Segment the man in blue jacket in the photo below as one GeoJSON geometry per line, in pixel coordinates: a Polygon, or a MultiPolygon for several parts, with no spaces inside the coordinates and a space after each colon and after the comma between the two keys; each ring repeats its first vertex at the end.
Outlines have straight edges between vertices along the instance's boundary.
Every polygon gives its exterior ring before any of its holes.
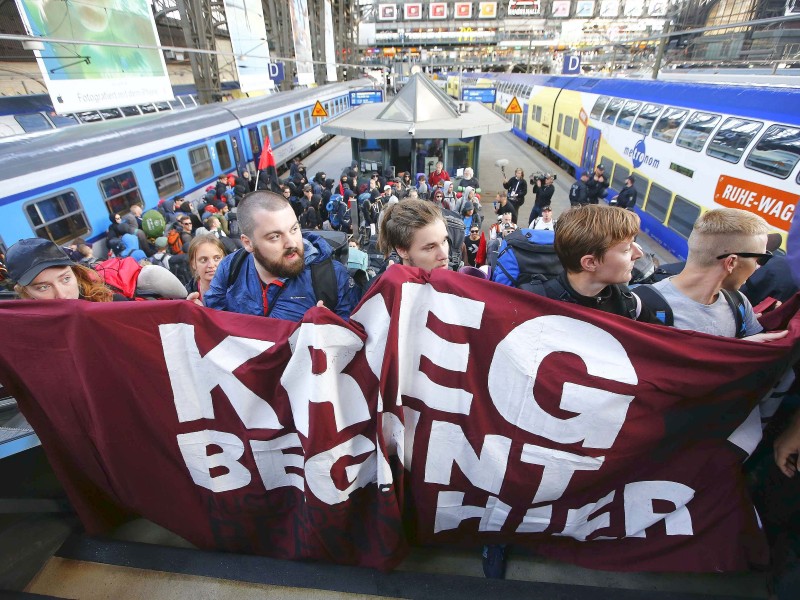
{"type": "Polygon", "coordinates": [[[257,191],[247,195],[236,210],[244,249],[227,257],[220,263],[209,290],[202,298],[206,306],[215,309],[296,321],[301,320],[306,311],[315,306],[325,305],[346,320],[358,301],[357,289],[345,266],[331,257],[332,250],[325,240],[313,233],[302,234],[296,215],[290,204],[279,195],[268,191],[257,191]]]}

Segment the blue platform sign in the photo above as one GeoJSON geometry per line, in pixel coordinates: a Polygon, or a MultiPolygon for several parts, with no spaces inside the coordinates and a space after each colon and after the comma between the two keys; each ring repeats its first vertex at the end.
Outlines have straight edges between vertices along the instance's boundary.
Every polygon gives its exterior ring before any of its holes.
{"type": "Polygon", "coordinates": [[[581,59],[579,55],[565,55],[562,70],[562,74],[570,74],[577,75],[581,73],[581,59]]]}
{"type": "Polygon", "coordinates": [[[496,101],[496,88],[462,88],[462,101],[474,101],[494,104],[496,101]]]}
{"type": "Polygon", "coordinates": [[[283,81],[285,77],[284,65],[281,61],[276,63],[269,63],[269,77],[275,84],[279,84],[283,81]]]}
{"type": "Polygon", "coordinates": [[[382,90],[370,89],[364,90],[349,91],[350,106],[358,106],[363,104],[378,103],[383,102],[383,94],[382,90]]]}

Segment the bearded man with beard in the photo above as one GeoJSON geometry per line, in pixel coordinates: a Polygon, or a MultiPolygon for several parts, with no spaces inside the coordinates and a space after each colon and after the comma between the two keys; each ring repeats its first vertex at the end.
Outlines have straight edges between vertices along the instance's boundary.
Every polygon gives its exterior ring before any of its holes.
{"type": "Polygon", "coordinates": [[[345,266],[337,260],[331,260],[332,249],[322,237],[310,232],[302,233],[295,213],[290,204],[280,195],[267,191],[257,191],[247,195],[238,206],[237,213],[243,249],[227,257],[220,263],[209,290],[202,298],[206,306],[219,310],[299,321],[308,309],[322,304],[323,298],[317,298],[312,277],[312,265],[328,261],[331,265],[329,275],[336,280],[337,301],[324,304],[346,320],[360,298],[357,289],[345,266]]]}

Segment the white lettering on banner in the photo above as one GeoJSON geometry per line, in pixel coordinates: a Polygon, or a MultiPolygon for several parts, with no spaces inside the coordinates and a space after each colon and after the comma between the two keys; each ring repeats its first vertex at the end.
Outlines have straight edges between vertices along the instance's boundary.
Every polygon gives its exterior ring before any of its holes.
{"type": "Polygon", "coordinates": [[[433,382],[420,368],[421,357],[425,356],[440,368],[457,373],[466,373],[470,348],[468,344],[453,343],[441,338],[427,327],[428,314],[433,314],[445,324],[480,329],[485,303],[436,290],[431,286],[407,282],[402,285],[402,301],[400,307],[398,334],[398,398],[405,395],[419,399],[431,408],[458,414],[469,414],[473,394],[467,390],[451,388],[433,382]]]}
{"type": "Polygon", "coordinates": [[[297,449],[302,450],[300,438],[296,433],[290,433],[270,441],[252,440],[250,444],[259,474],[267,491],[281,487],[292,486],[304,492],[305,487],[303,475],[286,471],[287,466],[303,471],[304,456],[300,454],[284,452],[284,450],[297,449]]]}
{"type": "Polygon", "coordinates": [[[348,426],[369,420],[371,416],[366,399],[358,383],[353,377],[342,372],[350,363],[356,354],[363,346],[361,339],[352,331],[338,325],[322,325],[304,322],[289,339],[292,355],[281,377],[281,383],[288,393],[296,429],[307,438],[309,433],[309,404],[329,402],[333,408],[337,431],[341,431],[348,426]],[[320,374],[313,373],[311,349],[324,352],[326,359],[326,370],[320,374]]]}
{"type": "Polygon", "coordinates": [[[693,530],[691,516],[686,505],[694,496],[695,492],[692,488],[680,483],[669,481],[642,481],[626,484],[624,493],[625,521],[626,537],[646,537],[645,530],[657,522],[664,519],[667,535],[693,535],[693,530]],[[676,509],[669,513],[654,513],[652,504],[655,499],[666,500],[676,505],[676,509]]]}
{"type": "Polygon", "coordinates": [[[453,464],[457,464],[470,483],[481,489],[495,494],[499,493],[505,476],[511,445],[511,439],[498,435],[486,435],[480,455],[476,454],[463,432],[462,428],[452,423],[433,421],[430,434],[425,472],[425,482],[449,485],[451,480],[453,464]]]}
{"type": "Polygon", "coordinates": [[[158,325],[168,374],[179,421],[183,422],[215,418],[211,392],[219,384],[246,428],[281,429],[281,425],[275,412],[269,404],[246,387],[233,373],[235,369],[274,346],[274,342],[231,336],[227,337],[202,358],[195,340],[193,325],[178,323],[158,325]]]}
{"type": "Polygon", "coordinates": [[[544,467],[540,484],[533,499],[532,504],[555,501],[562,496],[576,471],[598,471],[604,462],[604,457],[594,457],[582,456],[562,451],[544,448],[529,444],[524,444],[521,456],[522,462],[540,465],[544,467]]]}
{"type": "Polygon", "coordinates": [[[358,435],[326,451],[318,454],[306,460],[306,483],[313,494],[319,499],[327,504],[332,505],[346,501],[354,490],[364,487],[376,481],[377,472],[376,447],[369,439],[362,435],[358,435]],[[358,456],[366,453],[370,453],[367,458],[360,463],[347,466],[345,472],[350,485],[344,490],[339,489],[331,477],[331,470],[334,464],[341,458],[345,456],[358,456]]]}
{"type": "Polygon", "coordinates": [[[434,529],[434,533],[446,530],[456,529],[462,521],[472,518],[480,518],[479,531],[500,531],[512,508],[495,497],[491,496],[487,499],[486,507],[463,505],[464,492],[442,491],[438,493],[434,529]]]}
{"type": "Polygon", "coordinates": [[[420,417],[420,413],[404,405],[403,409],[403,423],[394,413],[380,413],[381,428],[386,455],[381,451],[379,456],[381,463],[380,470],[378,474],[378,483],[381,487],[393,485],[392,473],[388,460],[392,455],[400,458],[405,469],[410,471],[413,454],[413,448],[416,429],[420,417]]]}
{"type": "Polygon", "coordinates": [[[532,319],[516,327],[497,345],[490,367],[488,381],[491,397],[499,413],[509,422],[529,432],[559,443],[573,443],[581,441],[583,446],[589,448],[611,448],[624,422],[628,408],[634,397],[571,383],[564,383],[560,407],[578,415],[567,419],[557,418],[543,410],[534,397],[533,389],[539,368],[546,357],[555,352],[573,353],[582,359],[589,374],[606,379],[633,385],[639,382],[635,370],[621,344],[609,333],[584,321],[557,315],[547,315],[532,319]]]}
{"type": "Polygon", "coordinates": [[[244,443],[236,436],[229,433],[211,430],[204,430],[190,433],[177,435],[178,446],[185,463],[195,484],[215,492],[226,492],[244,487],[250,483],[251,475],[248,469],[238,462],[244,453],[244,443]],[[212,477],[210,471],[216,467],[223,467],[227,469],[226,473],[212,477]],[[208,450],[211,446],[220,448],[222,451],[209,455],[208,450]]]}
{"type": "Polygon", "coordinates": [[[350,320],[361,324],[367,335],[365,353],[369,366],[376,377],[380,378],[391,319],[382,295],[374,296],[361,305],[359,309],[351,315],[350,320]]]}
{"type": "Polygon", "coordinates": [[[595,531],[610,526],[610,514],[606,511],[596,516],[592,519],[588,519],[589,516],[612,502],[615,496],[615,491],[614,490],[595,503],[590,503],[578,509],[570,509],[567,514],[567,518],[565,526],[562,532],[558,535],[571,537],[584,542],[588,536],[595,531]]]}
{"type": "Polygon", "coordinates": [[[548,504],[543,506],[530,508],[526,513],[521,523],[516,530],[517,533],[537,533],[545,531],[548,527],[552,518],[552,505],[548,504]]]}

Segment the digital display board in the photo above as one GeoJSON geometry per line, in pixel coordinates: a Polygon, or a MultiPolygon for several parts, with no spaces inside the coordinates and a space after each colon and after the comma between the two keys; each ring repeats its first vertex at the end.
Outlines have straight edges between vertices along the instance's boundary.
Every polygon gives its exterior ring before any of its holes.
{"type": "Polygon", "coordinates": [[[370,90],[358,90],[349,92],[350,104],[352,106],[358,106],[363,104],[378,103],[383,102],[383,94],[382,90],[368,89],[370,90]]]}
{"type": "Polygon", "coordinates": [[[496,88],[463,88],[462,93],[462,101],[474,101],[486,103],[496,103],[496,88]]]}

